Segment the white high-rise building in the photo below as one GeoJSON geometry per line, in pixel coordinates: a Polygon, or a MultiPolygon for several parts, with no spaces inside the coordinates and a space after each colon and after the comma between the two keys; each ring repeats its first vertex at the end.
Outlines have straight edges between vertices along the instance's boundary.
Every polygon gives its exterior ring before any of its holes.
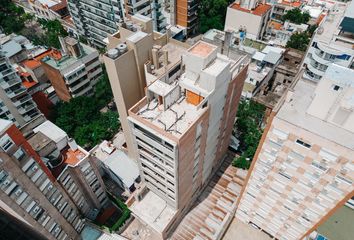
{"type": "Polygon", "coordinates": [[[318,82],[324,76],[325,72],[331,63],[334,63],[349,68],[354,69],[354,51],[353,47],[354,43],[354,3],[353,1],[349,3],[336,3],[334,10],[329,12],[324,18],[315,32],[304,59],[305,70],[304,77],[307,79],[318,82]]]}

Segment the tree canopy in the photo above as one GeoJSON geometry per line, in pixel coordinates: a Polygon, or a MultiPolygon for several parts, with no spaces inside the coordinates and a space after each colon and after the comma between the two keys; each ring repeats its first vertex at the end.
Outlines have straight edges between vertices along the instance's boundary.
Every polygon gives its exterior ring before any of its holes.
{"type": "Polygon", "coordinates": [[[21,7],[16,6],[11,0],[1,0],[0,3],[0,26],[2,30],[5,34],[18,33],[25,27],[25,23],[33,19],[33,16],[29,14],[25,13],[24,9],[21,7]]]}
{"type": "Polygon", "coordinates": [[[118,117],[118,113],[109,110],[105,113],[101,113],[100,110],[109,103],[113,99],[113,95],[110,86],[106,71],[96,85],[95,90],[95,95],[91,97],[83,96],[73,98],[68,102],[61,102],[56,105],[53,113],[52,118],[56,125],[57,125],[65,131],[81,145],[86,148],[91,148],[103,140],[112,138],[120,128],[120,125],[118,117]]]}
{"type": "Polygon", "coordinates": [[[251,161],[256,151],[259,142],[262,135],[262,129],[261,127],[264,115],[265,107],[258,103],[251,100],[244,100],[240,102],[237,114],[237,119],[235,125],[235,131],[240,143],[239,149],[244,153],[240,157],[235,159],[233,163],[234,166],[246,169],[248,169],[251,161]]]}
{"type": "Polygon", "coordinates": [[[200,5],[201,7],[199,11],[200,23],[200,32],[203,33],[207,32],[210,29],[217,29],[221,30],[224,28],[224,24],[226,15],[227,7],[230,1],[226,0],[201,0],[201,4],[200,5]]]}
{"type": "Polygon", "coordinates": [[[62,25],[60,21],[56,19],[52,20],[38,19],[38,22],[42,28],[44,32],[42,33],[34,32],[30,32],[25,36],[27,37],[36,45],[42,45],[59,49],[61,47],[60,44],[58,37],[60,36],[64,37],[68,35],[68,34],[62,25]]]}
{"type": "Polygon", "coordinates": [[[298,8],[293,8],[295,9],[288,10],[284,16],[283,14],[282,20],[285,21],[287,20],[293,23],[298,24],[307,23],[310,19],[310,14],[307,12],[302,13],[300,9],[298,8]]]}
{"type": "Polygon", "coordinates": [[[288,48],[292,48],[297,49],[302,51],[306,51],[308,45],[310,41],[310,38],[309,33],[305,32],[301,33],[295,33],[292,35],[287,43],[286,47],[288,48]]]}

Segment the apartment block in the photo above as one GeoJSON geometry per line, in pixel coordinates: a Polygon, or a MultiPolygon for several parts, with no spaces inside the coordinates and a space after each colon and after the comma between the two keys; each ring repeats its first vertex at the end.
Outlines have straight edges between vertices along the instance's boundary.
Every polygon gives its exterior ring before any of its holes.
{"type": "MultiPolygon", "coordinates": [[[[154,62],[154,71],[147,74],[147,80],[152,78],[151,82],[147,81],[146,96],[130,109],[128,118],[132,133],[135,150],[138,154],[138,160],[141,176],[148,189],[165,201],[173,216],[174,223],[166,221],[159,229],[163,236],[176,223],[178,218],[184,214],[199,194],[202,188],[221,164],[228,147],[238,103],[247,71],[248,63],[243,55],[236,61],[217,53],[218,48],[214,45],[201,41],[188,49],[182,49],[182,56],[168,71],[164,71],[165,66],[169,63],[170,56],[177,55],[170,49],[162,48],[161,50],[153,49],[153,53],[157,56],[154,62]],[[158,70],[164,72],[159,75],[158,70]],[[163,52],[167,50],[167,54],[163,52]]],[[[144,199],[132,206],[133,212],[138,206],[146,204],[144,199]]]]}
{"type": "Polygon", "coordinates": [[[187,37],[196,34],[198,31],[198,26],[199,22],[198,20],[198,16],[197,16],[200,3],[200,0],[194,0],[190,1],[184,0],[170,0],[170,21],[171,25],[177,25],[185,28],[187,37]]]}
{"type": "MultiPolygon", "coordinates": [[[[136,13],[130,20],[119,25],[119,32],[109,37],[108,51],[104,58],[105,64],[120,117],[120,121],[123,129],[126,142],[126,146],[130,157],[135,159],[136,155],[133,151],[134,148],[131,137],[130,128],[127,120],[128,114],[128,110],[144,97],[145,93],[144,88],[146,87],[145,68],[145,63],[152,60],[152,49],[154,45],[165,46],[169,40],[167,34],[163,34],[153,31],[153,23],[151,18],[136,13]]],[[[180,46],[184,44],[178,42],[180,46]]]]}
{"type": "Polygon", "coordinates": [[[263,135],[250,169],[246,184],[241,197],[236,215],[239,220],[252,224],[277,239],[301,239],[308,235],[354,195],[354,164],[353,160],[354,148],[353,142],[354,136],[353,124],[354,119],[353,104],[354,82],[353,78],[354,70],[339,65],[331,64],[322,78],[317,84],[301,77],[302,73],[298,73],[300,77],[289,89],[288,93],[271,115],[270,120],[263,135]]]}
{"type": "Polygon", "coordinates": [[[323,19],[319,25],[309,45],[304,61],[305,70],[304,77],[310,80],[318,82],[324,75],[327,69],[332,63],[353,69],[354,69],[354,48],[353,50],[354,39],[353,35],[354,31],[353,27],[354,25],[354,2],[344,3],[335,2],[335,11],[329,11],[327,15],[323,19]]]}
{"type": "Polygon", "coordinates": [[[248,38],[254,40],[261,40],[266,32],[267,25],[270,18],[272,7],[271,5],[264,3],[264,1],[254,0],[238,0],[228,6],[224,29],[226,31],[231,31],[240,32],[240,35],[242,35],[242,38],[248,38]]]}
{"type": "Polygon", "coordinates": [[[162,13],[164,2],[163,0],[124,0],[125,4],[125,9],[127,16],[128,17],[137,14],[152,18],[154,31],[155,31],[163,33],[166,31],[167,22],[166,24],[166,18],[162,13]]]}
{"type": "Polygon", "coordinates": [[[68,7],[74,23],[77,29],[78,34],[82,36],[87,37],[89,42],[94,46],[98,48],[104,48],[106,44],[106,40],[107,36],[112,34],[117,31],[117,23],[123,21],[124,12],[123,7],[123,0],[68,0],[68,7]]]}
{"type": "Polygon", "coordinates": [[[40,114],[38,109],[32,98],[28,93],[26,88],[22,85],[22,81],[13,68],[8,59],[2,51],[0,51],[0,118],[8,119],[14,122],[17,126],[21,126],[29,122],[40,114]]]}
{"type": "Polygon", "coordinates": [[[100,64],[98,51],[86,45],[79,43],[76,39],[69,37],[64,38],[66,39],[60,38],[62,49],[62,54],[57,58],[52,56],[48,56],[42,59],[42,66],[46,74],[60,99],[64,101],[68,101],[72,98],[85,95],[92,95],[94,92],[94,87],[98,81],[102,74],[102,69],[100,64]]]}
{"type": "Polygon", "coordinates": [[[16,212],[14,216],[20,221],[25,221],[33,231],[44,236],[48,239],[80,239],[79,235],[85,224],[85,218],[94,219],[100,209],[107,201],[102,182],[95,166],[90,160],[86,151],[78,146],[60,129],[48,121],[43,122],[32,131],[27,130],[22,133],[16,126],[9,121],[0,119],[1,130],[0,145],[1,149],[0,156],[0,185],[1,207],[11,214],[11,211],[16,212]]]}
{"type": "Polygon", "coordinates": [[[42,18],[48,20],[61,19],[69,15],[69,13],[66,0],[28,0],[29,7],[30,7],[33,12],[37,17],[42,18]]]}

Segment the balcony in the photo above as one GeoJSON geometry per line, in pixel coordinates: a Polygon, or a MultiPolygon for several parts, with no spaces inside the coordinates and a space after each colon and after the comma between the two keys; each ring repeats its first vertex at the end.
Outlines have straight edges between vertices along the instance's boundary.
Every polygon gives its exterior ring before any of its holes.
{"type": "Polygon", "coordinates": [[[25,88],[21,86],[21,87],[16,89],[16,90],[11,91],[10,93],[6,93],[6,94],[9,98],[13,98],[20,95],[21,94],[26,92],[26,88],[25,88]]]}
{"type": "Polygon", "coordinates": [[[31,110],[36,108],[35,104],[32,102],[31,103],[24,105],[18,108],[18,110],[20,114],[24,114],[30,111],[31,110]]]}
{"type": "Polygon", "coordinates": [[[309,70],[315,74],[321,76],[321,78],[324,74],[324,72],[325,70],[320,69],[319,65],[318,65],[313,61],[311,61],[310,64],[307,65],[309,70]]]}
{"type": "Polygon", "coordinates": [[[18,100],[13,103],[16,107],[17,107],[25,103],[30,100],[32,100],[32,97],[29,95],[27,95],[18,100]]]}
{"type": "Polygon", "coordinates": [[[81,82],[76,85],[72,87],[69,86],[70,92],[74,92],[81,87],[86,84],[90,82],[90,80],[91,79],[87,78],[81,81],[81,82]]]}

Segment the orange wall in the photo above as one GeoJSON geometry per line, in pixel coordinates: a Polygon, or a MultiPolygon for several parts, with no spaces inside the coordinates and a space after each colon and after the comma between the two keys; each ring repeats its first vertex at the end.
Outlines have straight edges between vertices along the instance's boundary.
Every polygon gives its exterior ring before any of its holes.
{"type": "Polygon", "coordinates": [[[196,106],[204,99],[203,97],[191,91],[187,90],[186,91],[186,95],[187,99],[186,97],[187,102],[196,106]]]}

